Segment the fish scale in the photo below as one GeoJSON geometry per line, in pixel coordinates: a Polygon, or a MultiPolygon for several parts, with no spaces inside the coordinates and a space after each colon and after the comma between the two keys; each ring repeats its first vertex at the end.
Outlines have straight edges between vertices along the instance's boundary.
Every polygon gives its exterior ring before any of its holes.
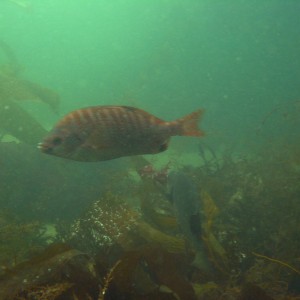
{"type": "Polygon", "coordinates": [[[166,122],[143,110],[134,107],[124,106],[95,106],[79,109],[71,112],[62,118],[39,145],[39,149],[44,153],[73,160],[82,161],[102,161],[126,156],[148,154],[155,154],[164,151],[168,148],[169,141],[172,136],[181,135],[200,137],[204,135],[202,131],[198,128],[198,123],[204,110],[198,110],[182,118],[170,122],[166,122]]]}

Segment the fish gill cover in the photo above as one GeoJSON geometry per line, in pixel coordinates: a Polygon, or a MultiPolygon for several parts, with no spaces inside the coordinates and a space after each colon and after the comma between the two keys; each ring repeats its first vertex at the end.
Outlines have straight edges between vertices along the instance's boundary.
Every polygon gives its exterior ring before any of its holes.
{"type": "Polygon", "coordinates": [[[300,47],[299,2],[286,0],[261,1],[127,0],[76,0],[1,0],[0,5],[0,247],[0,299],[213,299],[300,299],[299,217],[300,175],[299,115],[300,109],[300,47]],[[139,108],[167,121],[172,121],[200,108],[206,111],[201,124],[205,137],[174,137],[161,143],[169,149],[154,155],[134,155],[113,160],[89,163],[73,161],[40,153],[36,146],[63,116],[86,107],[107,105],[139,108]]]}

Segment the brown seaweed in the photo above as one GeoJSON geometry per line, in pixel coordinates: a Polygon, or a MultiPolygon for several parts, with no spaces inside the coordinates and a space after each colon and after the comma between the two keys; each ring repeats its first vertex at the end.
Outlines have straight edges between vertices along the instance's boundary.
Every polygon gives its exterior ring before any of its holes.
{"type": "Polygon", "coordinates": [[[102,299],[116,299],[118,295],[126,298],[127,299],[152,299],[148,297],[157,294],[157,299],[175,299],[179,296],[179,299],[196,299],[193,288],[179,271],[178,256],[173,255],[159,247],[154,247],[150,245],[138,250],[127,252],[116,264],[112,269],[107,278],[106,287],[102,299]],[[140,277],[136,277],[136,272],[141,268],[151,277],[147,278],[152,281],[152,288],[149,290],[148,284],[143,286],[139,285],[136,281],[140,279],[141,272],[138,273],[140,277]],[[164,285],[168,288],[163,289],[164,285]],[[167,298],[165,294],[169,294],[167,298]]]}
{"type": "Polygon", "coordinates": [[[2,267],[0,273],[11,268],[22,261],[28,258],[31,252],[35,249],[40,247],[46,242],[40,234],[41,226],[38,222],[22,222],[9,212],[5,212],[2,210],[0,214],[0,240],[5,242],[0,244],[0,264],[2,267]]]}
{"type": "Polygon", "coordinates": [[[47,132],[40,124],[39,122],[35,120],[32,116],[15,103],[11,101],[2,100],[0,95],[0,127],[2,132],[7,133],[13,136],[19,140],[27,144],[30,144],[35,146],[40,142],[42,138],[47,132]]]}
{"type": "Polygon", "coordinates": [[[157,244],[161,246],[161,247],[171,253],[185,253],[187,249],[187,245],[185,239],[182,238],[169,235],[166,234],[161,231],[156,229],[150,225],[145,222],[139,221],[141,222],[137,222],[136,226],[136,230],[140,237],[144,239],[148,242],[157,244]]]}
{"type": "Polygon", "coordinates": [[[6,58],[6,63],[1,65],[0,73],[5,74],[15,75],[15,76],[19,74],[22,69],[22,68],[13,50],[4,40],[0,39],[0,48],[4,54],[4,55],[6,58]]]}
{"type": "Polygon", "coordinates": [[[36,145],[46,133],[46,131],[41,124],[37,121],[27,112],[18,105],[15,101],[32,100],[37,100],[46,103],[54,112],[58,112],[58,108],[60,100],[59,95],[55,92],[38,84],[22,78],[20,72],[21,74],[22,69],[11,47],[0,39],[0,49],[4,54],[7,60],[6,64],[0,65],[0,127],[2,135],[8,134],[23,142],[36,145]]]}
{"type": "MultiPolygon", "coordinates": [[[[178,218],[167,195],[168,186],[158,185],[150,178],[138,178],[130,179],[131,173],[124,177],[125,171],[117,172],[118,184],[106,186],[107,193],[96,192],[88,201],[92,178],[97,177],[96,186],[103,172],[111,184],[115,176],[109,176],[102,170],[83,184],[85,174],[82,164],[77,171],[82,184],[76,187],[77,195],[80,188],[85,185],[89,188],[78,198],[70,197],[71,191],[63,192],[57,207],[61,210],[63,204],[70,212],[74,207],[73,203],[86,203],[86,210],[80,217],[76,216],[72,222],[72,226],[57,238],[70,242],[77,253],[88,251],[91,256],[97,258],[96,289],[84,283],[84,288],[80,290],[78,280],[67,281],[64,277],[56,281],[49,278],[39,285],[26,287],[26,294],[19,294],[26,299],[33,295],[44,295],[48,291],[60,299],[106,299],[197,299],[202,300],[263,299],[294,300],[299,299],[299,234],[299,200],[300,190],[299,147],[296,143],[284,148],[271,149],[267,154],[257,153],[255,157],[236,157],[224,155],[220,160],[219,168],[188,167],[180,170],[193,180],[202,193],[197,196],[202,204],[200,211],[202,227],[201,235],[206,247],[206,254],[214,267],[213,272],[207,273],[193,263],[194,255],[184,237],[182,228],[178,226],[178,218]]],[[[73,183],[73,169],[68,166],[46,159],[38,160],[38,153],[32,153],[21,144],[2,143],[1,149],[2,182],[24,182],[17,176],[23,169],[31,170],[34,175],[40,169],[41,162],[47,165],[50,186],[60,189],[60,183],[66,174],[73,183]],[[11,178],[6,176],[14,170],[18,170],[11,178]],[[68,172],[64,174],[64,168],[70,168],[68,172]]],[[[39,214],[49,201],[49,196],[55,203],[55,198],[47,188],[37,192],[40,198],[46,201],[38,203],[39,210],[35,210],[39,214]]],[[[20,198],[24,198],[25,190],[17,189],[13,193],[20,193],[20,198]]],[[[14,236],[19,227],[4,227],[4,230],[10,228],[14,236]]],[[[142,159],[137,162],[138,168],[149,162],[142,159]]],[[[7,192],[1,198],[9,199],[11,193],[7,192]]],[[[28,271],[36,272],[27,265],[28,271]]],[[[34,186],[39,181],[35,177],[34,186]]],[[[8,202],[3,200],[2,206],[8,202]]],[[[29,186],[26,181],[24,187],[29,186]]]]}
{"type": "MultiPolygon", "coordinates": [[[[87,299],[81,296],[88,295],[92,298],[98,294],[98,285],[96,273],[93,260],[88,256],[63,244],[55,244],[47,248],[44,252],[30,260],[22,263],[18,265],[0,277],[0,299],[19,299],[23,297],[25,299],[32,299],[30,295],[49,294],[43,299],[57,299],[53,296],[64,294],[64,299],[75,299],[72,295],[76,294],[78,298],[87,299]]],[[[32,298],[36,300],[41,298],[32,298]]]]}
{"type": "Polygon", "coordinates": [[[7,101],[10,100],[20,101],[27,100],[38,101],[46,103],[57,114],[60,100],[59,95],[55,92],[48,88],[43,87],[36,83],[23,79],[18,76],[15,76],[15,74],[4,74],[0,69],[0,99],[2,102],[2,99],[7,101]]]}
{"type": "Polygon", "coordinates": [[[225,250],[218,240],[213,232],[213,225],[216,217],[218,213],[218,208],[214,202],[211,196],[206,192],[202,190],[201,200],[202,198],[204,215],[205,217],[202,223],[202,238],[206,247],[208,254],[210,260],[216,269],[223,273],[228,274],[229,272],[228,258],[225,250]]]}
{"type": "Polygon", "coordinates": [[[265,291],[261,288],[259,286],[252,284],[248,283],[243,286],[240,294],[237,300],[273,300],[273,298],[267,295],[265,291]]]}
{"type": "Polygon", "coordinates": [[[1,65],[0,66],[0,102],[5,101],[13,101],[11,100],[20,101],[27,100],[40,101],[46,103],[56,114],[58,111],[60,99],[58,94],[52,90],[44,87],[27,79],[22,78],[21,74],[22,72],[22,68],[12,48],[6,43],[2,40],[0,40],[0,49],[4,54],[6,58],[7,62],[1,65]]]}

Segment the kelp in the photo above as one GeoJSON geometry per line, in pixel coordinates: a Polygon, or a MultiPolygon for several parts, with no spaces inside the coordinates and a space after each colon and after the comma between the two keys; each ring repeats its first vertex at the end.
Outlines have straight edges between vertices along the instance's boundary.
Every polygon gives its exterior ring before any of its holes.
{"type": "Polygon", "coordinates": [[[74,284],[67,282],[64,282],[55,284],[52,285],[36,286],[29,288],[24,291],[20,292],[15,298],[18,300],[34,299],[35,300],[46,300],[59,299],[60,296],[65,298],[66,294],[65,292],[69,290],[74,284]]]}
{"type": "MultiPolygon", "coordinates": [[[[23,69],[14,52],[12,48],[6,43],[2,40],[0,40],[0,49],[4,54],[6,61],[0,65],[0,102],[5,101],[12,101],[35,100],[43,102],[47,104],[57,114],[60,100],[59,94],[50,89],[44,87],[36,83],[31,81],[27,79],[22,78],[21,74],[23,69]]],[[[11,118],[15,117],[14,116],[14,111],[9,111],[12,113],[11,118]]]]}
{"type": "Polygon", "coordinates": [[[80,216],[95,200],[101,198],[108,186],[117,186],[117,183],[112,182],[111,176],[126,168],[126,164],[121,161],[117,161],[105,164],[82,164],[74,162],[66,162],[62,159],[43,154],[34,146],[23,143],[11,142],[0,142],[0,204],[1,210],[8,209],[13,214],[18,216],[27,222],[36,221],[53,224],[57,218],[69,223],[80,216]]]}
{"type": "MultiPolygon", "coordinates": [[[[220,169],[206,175],[205,169],[194,170],[200,186],[208,195],[202,195],[202,200],[206,198],[209,205],[203,211],[204,215],[211,216],[212,221],[204,224],[204,231],[212,230],[214,237],[208,244],[214,245],[219,258],[223,257],[225,249],[226,259],[217,260],[219,266],[226,262],[225,269],[230,277],[235,277],[235,286],[246,280],[261,287],[270,295],[282,297],[289,294],[288,283],[296,274],[286,266],[291,266],[295,271],[299,269],[299,264],[296,260],[299,243],[296,232],[299,228],[297,214],[299,214],[299,168],[289,158],[297,156],[298,147],[295,142],[282,151],[278,148],[274,147],[264,154],[258,154],[255,158],[245,157],[229,158],[224,156],[224,162],[220,165],[220,169]],[[260,258],[269,261],[256,271],[252,267],[258,264],[253,253],[264,254],[260,258]],[[276,262],[269,259],[276,258],[276,262]],[[218,251],[220,245],[223,247],[218,251]]],[[[210,240],[206,237],[206,244],[210,240]]]]}
{"type": "Polygon", "coordinates": [[[17,104],[18,101],[29,100],[37,100],[46,103],[54,112],[58,112],[58,108],[60,100],[59,95],[53,91],[29,80],[21,78],[22,68],[11,47],[0,39],[0,49],[4,54],[7,61],[0,65],[0,130],[3,135],[7,134],[11,135],[20,141],[30,144],[35,145],[45,136],[46,131],[41,124],[37,121],[27,112],[17,104]]]}
{"type": "Polygon", "coordinates": [[[105,289],[102,293],[101,300],[116,299],[119,297],[124,297],[127,299],[151,299],[155,295],[157,297],[152,299],[196,299],[194,291],[192,287],[180,272],[178,260],[178,256],[170,253],[159,247],[155,247],[150,244],[139,249],[125,253],[112,269],[106,279],[105,289]],[[148,276],[148,284],[142,285],[139,283],[141,276],[148,276]],[[149,290],[149,281],[152,281],[151,287],[149,290]],[[138,272],[139,276],[135,276],[138,272]],[[163,288],[164,285],[168,288],[163,288]]]}
{"type": "Polygon", "coordinates": [[[87,295],[91,298],[98,296],[98,286],[97,277],[93,260],[87,255],[64,244],[53,244],[39,255],[14,267],[0,277],[0,299],[44,299],[46,300],[55,299],[59,296],[64,295],[63,299],[88,299],[87,295]]]}
{"type": "Polygon", "coordinates": [[[182,238],[169,235],[140,219],[140,214],[129,206],[118,196],[111,193],[108,193],[99,200],[93,203],[86,213],[72,223],[69,229],[64,232],[61,231],[63,238],[76,247],[85,251],[92,253],[96,253],[104,246],[110,246],[117,244],[126,249],[131,249],[135,245],[144,241],[158,244],[163,248],[172,253],[185,253],[187,248],[186,241],[182,238]]]}
{"type": "Polygon", "coordinates": [[[161,189],[151,180],[145,178],[140,184],[140,186],[137,192],[140,200],[140,205],[144,220],[160,229],[160,230],[168,232],[178,232],[178,222],[174,214],[172,206],[170,202],[166,197],[166,193],[163,193],[161,189]]]}
{"type": "Polygon", "coordinates": [[[41,140],[47,132],[38,121],[36,121],[33,117],[14,102],[5,100],[1,100],[1,94],[0,97],[0,129],[3,134],[9,134],[13,136],[22,142],[32,145],[36,146],[41,140]]]}
{"type": "Polygon", "coordinates": [[[207,297],[211,297],[210,298],[214,297],[215,299],[219,299],[221,295],[220,287],[215,283],[213,282],[208,282],[203,284],[197,283],[198,284],[193,284],[193,288],[197,297],[197,299],[207,299],[207,297]]]}
{"type": "Polygon", "coordinates": [[[268,257],[264,255],[253,252],[252,251],[253,255],[254,255],[261,258],[268,260],[274,263],[278,264],[287,268],[293,271],[299,275],[300,275],[300,271],[292,266],[288,264],[287,263],[277,259],[268,257]]]}
{"type": "MultiPolygon", "coordinates": [[[[29,292],[41,293],[49,288],[53,290],[65,288],[57,299],[102,299],[195,299],[204,300],[261,299],[292,300],[299,298],[299,274],[294,270],[299,270],[299,196],[300,192],[299,185],[300,174],[297,161],[289,158],[298,156],[300,152],[296,144],[287,147],[280,153],[247,157],[218,157],[219,163],[218,168],[196,167],[179,168],[178,172],[183,172],[186,180],[190,180],[202,193],[192,193],[195,197],[193,201],[199,201],[200,231],[197,223],[190,224],[194,234],[200,235],[205,248],[204,254],[213,267],[211,272],[206,272],[194,262],[195,254],[183,229],[179,225],[179,219],[170,196],[173,183],[169,180],[165,185],[157,184],[153,178],[137,177],[130,181],[131,169],[127,179],[120,178],[115,190],[110,184],[106,186],[107,193],[97,194],[87,206],[86,211],[72,221],[69,228],[67,223],[65,229],[57,238],[68,242],[77,253],[88,252],[96,261],[96,283],[90,290],[84,282],[84,289],[78,292],[78,281],[61,279],[56,281],[50,278],[37,286],[28,287],[24,296],[28,298],[29,292]]],[[[3,149],[2,156],[9,157],[2,164],[6,168],[7,163],[20,172],[25,167],[15,158],[7,148],[3,149]]],[[[67,203],[68,211],[72,212],[79,203],[88,201],[88,191],[80,197],[67,203]]],[[[60,189],[61,171],[68,166],[56,169],[49,179],[58,181],[51,184],[55,189],[60,189]]],[[[92,178],[83,185],[83,165],[77,170],[82,183],[74,189],[78,192],[85,184],[90,190],[92,178]]],[[[59,209],[67,202],[68,193],[61,193],[59,209]]],[[[186,204],[193,198],[187,193],[183,193],[178,200],[184,199],[186,204]]],[[[147,162],[139,159],[139,167],[143,167],[147,162]]],[[[35,159],[31,159],[26,168],[35,164],[35,159]]],[[[103,172],[102,168],[98,174],[97,181],[103,172]]],[[[52,160],[47,168],[54,165],[52,160]]],[[[184,212],[188,209],[182,206],[184,212]]]]}
{"type": "Polygon", "coordinates": [[[226,252],[222,245],[218,241],[213,232],[213,226],[214,220],[218,213],[218,209],[211,196],[207,192],[203,190],[201,194],[201,198],[203,203],[203,211],[205,218],[202,224],[202,238],[205,244],[208,254],[208,256],[214,267],[223,273],[228,274],[229,270],[228,259],[226,252]]]}
{"type": "Polygon", "coordinates": [[[165,213],[159,212],[153,209],[154,210],[148,210],[148,218],[150,215],[150,220],[160,228],[161,228],[167,231],[178,231],[178,223],[175,217],[171,215],[165,213]]]}
{"type": "Polygon", "coordinates": [[[46,103],[57,114],[60,100],[59,95],[55,92],[48,88],[43,87],[36,83],[21,78],[14,74],[10,74],[6,69],[3,73],[0,68],[0,101],[4,100],[8,101],[10,100],[21,101],[25,100],[40,101],[46,103]]]}
{"type": "MultiPolygon", "coordinates": [[[[284,268],[277,263],[271,262],[263,258],[256,258],[254,262],[249,269],[244,272],[244,282],[258,286],[271,296],[277,299],[290,299],[286,296],[290,296],[293,294],[297,294],[294,291],[290,290],[290,283],[289,283],[291,274],[287,273],[284,268]]],[[[295,278],[293,275],[291,279],[295,278]]],[[[294,298],[297,299],[297,297],[294,298]]]]}
{"type": "Polygon", "coordinates": [[[237,299],[238,300],[274,300],[273,298],[268,295],[267,294],[263,289],[258,286],[253,284],[248,283],[244,285],[243,286],[240,293],[240,294],[237,299]]]}
{"type": "Polygon", "coordinates": [[[153,226],[147,224],[139,223],[137,227],[142,232],[142,236],[150,241],[155,241],[171,252],[182,252],[184,243],[180,246],[178,237],[171,236],[164,233],[166,231],[176,235],[183,234],[185,243],[185,249],[193,250],[197,254],[195,263],[206,272],[211,272],[211,268],[208,262],[209,259],[218,271],[225,274],[229,272],[228,258],[225,250],[213,233],[213,224],[218,213],[218,209],[211,197],[207,192],[203,191],[201,196],[199,193],[196,185],[187,172],[177,171],[170,174],[168,178],[168,186],[170,193],[167,189],[162,190],[161,186],[157,186],[155,182],[155,178],[145,178],[141,184],[141,206],[144,218],[150,221],[153,226]],[[171,223],[174,217],[176,222],[171,223]],[[171,226],[177,224],[176,228],[171,226]],[[206,253],[203,251],[206,247],[206,253]]]}
{"type": "Polygon", "coordinates": [[[133,299],[194,299],[190,297],[207,300],[222,299],[265,299],[293,299],[289,284],[296,274],[284,265],[276,263],[264,257],[274,258],[298,270],[297,256],[298,242],[296,233],[299,227],[295,220],[298,212],[297,199],[299,192],[297,184],[299,177],[297,169],[288,166],[280,171],[274,170],[272,180],[267,176],[274,167],[272,161],[265,160],[265,166],[258,160],[228,161],[213,173],[209,170],[209,178],[206,177],[205,169],[190,168],[183,171],[190,175],[203,192],[199,193],[201,225],[201,235],[206,250],[204,252],[214,268],[213,272],[205,272],[192,262],[195,253],[191,252],[179,226],[171,227],[170,223],[178,220],[168,197],[168,189],[163,190],[149,179],[137,181],[134,191],[129,191],[141,202],[141,209],[134,209],[128,204],[131,200],[120,194],[108,193],[95,202],[80,219],[81,231],[75,232],[77,222],[73,222],[73,230],[66,233],[65,238],[73,247],[89,251],[93,255],[101,255],[101,261],[107,262],[98,266],[102,288],[97,299],[116,299],[120,298],[133,299]],[[180,282],[184,279],[196,296],[187,295],[182,291],[187,289],[186,284],[180,282]],[[169,266],[168,258],[176,266],[180,260],[183,266],[176,270],[169,266]],[[278,224],[279,217],[286,212],[289,217],[284,223],[278,224]],[[263,257],[255,257],[252,252],[263,253],[263,257]],[[170,218],[171,222],[161,222],[164,217],[170,218]],[[100,222],[104,227],[95,227],[96,221],[100,222]],[[155,252],[156,262],[152,262],[148,255],[154,259],[155,252]],[[176,273],[175,279],[166,279],[176,273]],[[218,188],[213,189],[213,182],[218,188]],[[280,182],[285,186],[283,191],[280,182]],[[283,177],[283,174],[292,176],[283,177]]]}
{"type": "Polygon", "coordinates": [[[148,242],[157,244],[161,246],[161,247],[171,253],[185,253],[187,249],[186,241],[182,238],[169,235],[168,235],[161,231],[153,227],[145,222],[139,221],[136,225],[136,231],[140,236],[148,242]]]}
{"type": "Polygon", "coordinates": [[[0,215],[0,240],[6,242],[1,242],[0,247],[0,263],[2,267],[0,274],[6,270],[11,268],[17,264],[27,259],[29,255],[44,244],[45,244],[45,241],[40,233],[41,229],[41,225],[37,222],[22,222],[8,212],[2,211],[0,215]]]}
{"type": "Polygon", "coordinates": [[[6,59],[6,61],[5,62],[1,62],[0,74],[12,75],[16,76],[22,71],[22,67],[17,58],[13,50],[4,40],[0,39],[0,48],[4,55],[6,59]]]}

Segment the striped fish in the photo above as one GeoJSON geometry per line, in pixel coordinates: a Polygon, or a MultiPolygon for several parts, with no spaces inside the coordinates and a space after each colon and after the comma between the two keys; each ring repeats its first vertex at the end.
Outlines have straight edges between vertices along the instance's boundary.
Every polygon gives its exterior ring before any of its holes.
{"type": "Polygon", "coordinates": [[[202,110],[196,111],[180,119],[170,122],[166,122],[140,109],[127,106],[96,106],[76,110],[63,117],[39,145],[39,149],[45,153],[77,161],[99,161],[108,160],[120,157],[145,154],[155,154],[166,150],[171,136],[183,135],[188,136],[203,136],[203,132],[198,127],[198,122],[203,112],[202,110]]]}

